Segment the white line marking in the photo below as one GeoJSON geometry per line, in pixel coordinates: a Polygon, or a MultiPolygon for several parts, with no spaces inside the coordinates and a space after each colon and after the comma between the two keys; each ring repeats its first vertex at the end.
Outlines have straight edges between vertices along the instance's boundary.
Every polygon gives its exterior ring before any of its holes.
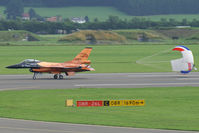
{"type": "Polygon", "coordinates": [[[156,85],[154,86],[159,85],[199,85],[199,83],[142,83],[138,84],[80,84],[74,85],[78,87],[85,86],[151,86],[156,85]]]}
{"type": "Polygon", "coordinates": [[[22,87],[10,88],[0,89],[0,91],[13,90],[17,90],[30,89],[34,89],[36,87],[32,87],[26,86],[28,87],[22,87]]]}
{"type": "Polygon", "coordinates": [[[199,77],[199,75],[181,75],[179,74],[177,75],[178,74],[174,75],[167,74],[163,75],[165,74],[160,75],[156,74],[147,74],[143,75],[139,74],[138,75],[134,74],[130,75],[127,76],[129,77],[170,77],[183,78],[184,77],[185,78],[198,77],[199,77]]]}
{"type": "Polygon", "coordinates": [[[57,130],[43,129],[37,129],[29,128],[25,128],[11,127],[0,127],[0,129],[4,129],[17,130],[22,130],[31,131],[35,131],[42,132],[40,131],[45,132],[54,132],[59,133],[57,132],[62,133],[73,133],[73,131],[69,131],[57,130]]]}
{"type": "Polygon", "coordinates": [[[179,78],[176,80],[199,80],[199,78],[179,78]]]}

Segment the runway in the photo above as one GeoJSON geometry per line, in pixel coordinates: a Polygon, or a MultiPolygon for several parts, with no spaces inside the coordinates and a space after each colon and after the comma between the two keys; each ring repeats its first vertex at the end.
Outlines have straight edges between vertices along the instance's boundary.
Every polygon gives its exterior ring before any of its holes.
{"type": "Polygon", "coordinates": [[[12,119],[0,118],[0,132],[3,133],[123,133],[121,132],[126,133],[196,133],[198,132],[187,131],[167,130],[151,129],[131,128],[116,127],[106,126],[85,125],[81,124],[70,124],[51,122],[42,122],[36,121],[20,120],[12,119]]]}
{"type": "Polygon", "coordinates": [[[35,80],[32,79],[32,75],[0,75],[0,90],[16,90],[37,89],[59,89],[80,88],[130,88],[151,87],[163,87],[184,86],[199,86],[199,72],[194,72],[196,73],[191,73],[187,75],[183,75],[176,73],[115,73],[93,74],[78,74],[74,76],[68,77],[62,80],[56,80],[52,78],[54,76],[49,74],[39,75],[37,79],[35,80]]]}
{"type": "MultiPolygon", "coordinates": [[[[35,80],[32,79],[32,75],[0,75],[0,91],[7,90],[18,90],[41,89],[60,89],[83,88],[130,88],[153,87],[163,87],[186,86],[199,86],[199,73],[195,72],[188,75],[182,75],[175,73],[121,73],[83,74],[78,74],[72,77],[68,77],[62,80],[56,80],[52,78],[54,76],[47,74],[43,75],[39,75],[37,79],[35,80]]],[[[22,120],[8,119],[4,118],[0,118],[0,132],[5,133],[122,133],[120,132],[129,133],[195,133],[197,132],[186,131],[164,130],[149,129],[127,128],[116,127],[100,126],[89,125],[73,124],[60,123],[50,122],[42,122],[22,120]]]]}

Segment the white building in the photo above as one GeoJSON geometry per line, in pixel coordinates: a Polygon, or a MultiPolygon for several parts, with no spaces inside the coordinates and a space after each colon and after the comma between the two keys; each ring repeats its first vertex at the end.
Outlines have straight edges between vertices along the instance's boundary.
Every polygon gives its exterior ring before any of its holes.
{"type": "Polygon", "coordinates": [[[72,20],[71,21],[75,23],[79,23],[82,24],[86,22],[85,18],[81,17],[74,17],[70,19],[72,20]]]}

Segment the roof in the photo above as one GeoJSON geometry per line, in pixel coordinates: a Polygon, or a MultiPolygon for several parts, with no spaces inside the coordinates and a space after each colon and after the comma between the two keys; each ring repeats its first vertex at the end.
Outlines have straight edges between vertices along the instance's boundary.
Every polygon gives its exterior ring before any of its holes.
{"type": "Polygon", "coordinates": [[[24,13],[23,12],[22,17],[30,17],[29,13],[24,13]]]}
{"type": "Polygon", "coordinates": [[[49,17],[51,18],[47,18],[47,21],[53,22],[57,22],[57,17],[49,17]]]}

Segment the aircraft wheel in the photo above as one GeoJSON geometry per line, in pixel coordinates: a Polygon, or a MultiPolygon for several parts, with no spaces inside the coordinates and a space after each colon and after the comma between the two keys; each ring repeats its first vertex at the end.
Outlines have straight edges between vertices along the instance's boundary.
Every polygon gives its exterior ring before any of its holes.
{"type": "Polygon", "coordinates": [[[63,79],[63,75],[59,75],[59,79],[63,79]]]}
{"type": "Polygon", "coordinates": [[[56,73],[54,76],[54,79],[58,79],[58,75],[56,73]]]}

